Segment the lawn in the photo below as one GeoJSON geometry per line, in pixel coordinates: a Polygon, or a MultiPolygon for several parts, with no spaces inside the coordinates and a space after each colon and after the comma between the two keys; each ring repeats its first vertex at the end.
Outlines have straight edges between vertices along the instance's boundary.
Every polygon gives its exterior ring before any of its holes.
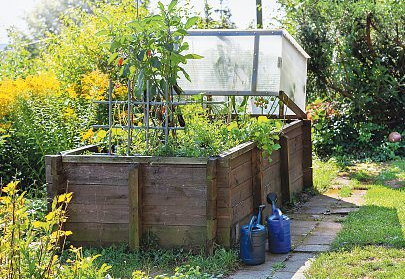
{"type": "Polygon", "coordinates": [[[405,278],[405,190],[399,187],[404,186],[405,172],[405,160],[398,160],[393,162],[369,166],[365,164],[348,168],[349,175],[356,183],[349,183],[356,188],[369,188],[365,197],[366,204],[356,212],[350,213],[343,223],[343,228],[332,244],[332,252],[321,254],[313,263],[307,273],[307,278],[405,278]],[[377,167],[378,171],[371,171],[377,167]]]}

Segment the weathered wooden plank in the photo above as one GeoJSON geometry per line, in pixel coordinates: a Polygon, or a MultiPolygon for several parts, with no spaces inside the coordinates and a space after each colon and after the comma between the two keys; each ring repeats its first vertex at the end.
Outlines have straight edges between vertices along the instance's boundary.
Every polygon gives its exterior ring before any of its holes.
{"type": "Polygon", "coordinates": [[[295,128],[288,131],[289,132],[284,132],[284,131],[283,129],[282,134],[287,135],[289,138],[291,140],[301,135],[302,137],[302,125],[300,126],[295,126],[295,128]]]}
{"type": "Polygon", "coordinates": [[[233,169],[251,160],[251,154],[256,148],[253,149],[248,151],[242,154],[241,155],[230,160],[230,168],[233,169]]]}
{"type": "Polygon", "coordinates": [[[230,186],[231,188],[235,187],[243,182],[252,178],[252,161],[248,161],[243,164],[239,166],[232,170],[231,169],[230,178],[230,186]]]}
{"type": "Polygon", "coordinates": [[[301,120],[297,120],[295,121],[294,121],[286,125],[282,128],[282,133],[286,134],[293,130],[300,128],[303,124],[303,121],[301,120]]]}
{"type": "Polygon", "coordinates": [[[68,222],[74,222],[83,223],[87,222],[98,223],[117,223],[126,224],[128,223],[129,209],[128,205],[95,204],[79,204],[71,203],[68,207],[67,214],[68,212],[68,222]]]}
{"type": "Polygon", "coordinates": [[[310,188],[313,187],[313,171],[312,166],[311,168],[307,168],[303,173],[303,179],[304,179],[303,183],[304,189],[310,188]]]}
{"type": "Polygon", "coordinates": [[[230,248],[231,246],[231,228],[229,227],[218,227],[217,230],[217,234],[216,239],[219,245],[224,246],[222,247],[230,248]]]}
{"type": "Polygon", "coordinates": [[[280,160],[280,151],[278,150],[274,150],[271,155],[270,158],[272,160],[269,160],[268,155],[266,152],[261,152],[262,154],[261,159],[262,157],[261,165],[261,169],[265,169],[268,168],[268,167],[278,163],[280,160]]]}
{"type": "MultiPolygon", "coordinates": [[[[304,120],[303,133],[303,165],[304,171],[307,169],[312,167],[312,151],[311,130],[311,122],[310,120],[306,120],[305,122],[304,120]]],[[[305,180],[304,184],[307,185],[304,187],[312,187],[312,179],[308,180],[309,176],[307,175],[304,180],[305,180]]]]}
{"type": "Polygon", "coordinates": [[[93,164],[71,163],[64,163],[64,169],[67,179],[73,184],[82,184],[105,185],[111,185],[122,186],[127,187],[128,183],[128,174],[130,169],[134,168],[137,164],[93,164]]]}
{"type": "Polygon", "coordinates": [[[232,148],[220,154],[219,157],[225,157],[231,159],[239,157],[240,155],[245,153],[253,149],[257,146],[257,144],[253,142],[246,142],[232,148]]]}
{"type": "Polygon", "coordinates": [[[217,207],[227,207],[225,208],[231,207],[231,189],[229,188],[220,187],[222,188],[217,188],[217,207]]]}
{"type": "Polygon", "coordinates": [[[168,214],[157,210],[150,212],[144,212],[142,220],[143,225],[147,226],[150,225],[168,225],[173,226],[171,225],[186,226],[205,226],[207,222],[207,215],[199,215],[189,214],[185,212],[178,214],[168,214]]]}
{"type": "Polygon", "coordinates": [[[291,182],[290,191],[291,194],[295,194],[300,193],[303,189],[303,176],[298,177],[295,181],[291,182]]]}
{"type": "MultiPolygon", "coordinates": [[[[296,114],[297,118],[302,119],[306,119],[307,117],[306,113],[305,112],[301,110],[301,108],[296,105],[293,100],[288,97],[289,96],[284,93],[286,92],[280,91],[279,94],[279,99],[290,109],[296,114]]],[[[280,114],[281,116],[281,113],[280,114]]]]}
{"type": "Polygon", "coordinates": [[[244,218],[247,215],[252,213],[253,211],[253,196],[250,196],[245,200],[241,202],[232,208],[232,219],[233,223],[237,222],[244,218]]]}
{"type": "Polygon", "coordinates": [[[281,164],[280,162],[271,166],[266,169],[262,170],[263,180],[263,184],[266,185],[271,183],[278,177],[279,179],[280,175],[280,168],[281,164]]]}
{"type": "Polygon", "coordinates": [[[143,205],[143,214],[147,214],[151,212],[159,212],[162,214],[174,214],[195,215],[206,216],[206,206],[197,207],[191,206],[185,202],[182,204],[173,206],[163,205],[143,205]]]}
{"type": "Polygon", "coordinates": [[[116,186],[104,185],[100,187],[99,185],[83,185],[69,184],[68,191],[73,193],[72,203],[79,204],[105,204],[124,205],[128,205],[128,187],[116,186]]]}
{"type": "MultiPolygon", "coordinates": [[[[230,198],[231,202],[230,206],[233,207],[244,200],[246,200],[249,196],[253,196],[253,186],[251,178],[250,180],[246,180],[246,181],[231,189],[231,196],[230,198]]],[[[218,208],[220,205],[222,204],[218,204],[218,208]]]]}
{"type": "Polygon", "coordinates": [[[253,149],[251,153],[251,182],[252,193],[253,201],[253,206],[254,208],[260,205],[261,203],[262,195],[263,191],[262,187],[262,183],[258,183],[258,182],[260,159],[257,157],[260,156],[257,151],[257,149],[253,149]]]}
{"type": "MultiPolygon", "coordinates": [[[[171,192],[167,193],[166,192],[158,193],[156,190],[156,193],[148,193],[146,194],[144,189],[142,198],[143,206],[181,206],[185,203],[190,206],[197,207],[205,207],[206,203],[206,193],[204,190],[196,191],[188,191],[186,193],[179,195],[176,193],[171,192]],[[197,193],[199,195],[193,195],[197,193]]],[[[152,187],[144,187],[143,189],[150,188],[152,187]]]]}
{"type": "Polygon", "coordinates": [[[289,143],[289,149],[291,154],[295,153],[299,151],[301,151],[302,153],[303,147],[302,138],[302,134],[299,135],[289,140],[288,145],[289,143]]]}
{"type": "Polygon", "coordinates": [[[197,165],[199,166],[208,164],[206,158],[180,157],[168,157],[146,156],[126,156],[104,155],[64,155],[62,158],[63,163],[75,163],[98,164],[137,164],[164,165],[187,165],[190,167],[197,165]]]}
{"type": "Polygon", "coordinates": [[[302,152],[299,152],[292,155],[290,155],[289,175],[291,182],[296,180],[300,175],[301,177],[303,173],[302,160],[302,152]]]}
{"type": "Polygon", "coordinates": [[[231,168],[229,167],[218,167],[217,170],[217,188],[230,188],[230,176],[231,168]]]}
{"type": "Polygon", "coordinates": [[[145,165],[142,169],[142,180],[144,187],[154,186],[159,185],[165,185],[168,187],[187,187],[206,188],[206,167],[192,168],[180,166],[151,166],[145,165]]]}
{"type": "Polygon", "coordinates": [[[102,244],[105,243],[115,243],[128,242],[128,223],[124,224],[114,223],[107,224],[99,223],[79,223],[67,222],[64,226],[65,230],[71,231],[74,233],[67,238],[74,244],[80,242],[89,242],[102,244]]]}
{"type": "Polygon", "coordinates": [[[159,240],[159,245],[162,247],[167,248],[190,247],[201,246],[205,245],[207,229],[205,225],[200,227],[196,226],[179,226],[157,225],[147,226],[145,225],[143,229],[144,233],[149,234],[155,235],[159,240]]]}
{"type": "Polygon", "coordinates": [[[217,224],[217,220],[215,219],[213,220],[207,220],[207,232],[205,250],[206,248],[206,254],[208,255],[212,255],[214,252],[214,247],[216,240],[217,224]]]}
{"type": "Polygon", "coordinates": [[[289,202],[291,200],[290,191],[290,186],[289,167],[290,163],[289,159],[290,153],[288,147],[288,142],[289,138],[285,135],[281,135],[280,138],[280,143],[281,147],[280,152],[280,168],[282,197],[281,198],[283,203],[289,202]]]}
{"type": "Polygon", "coordinates": [[[63,171],[62,159],[61,155],[46,155],[45,158],[45,164],[50,166],[51,168],[51,173],[49,174],[54,175],[61,174],[63,171]]]}
{"type": "Polygon", "coordinates": [[[128,236],[130,249],[137,250],[140,246],[140,242],[142,235],[142,227],[143,223],[142,216],[143,214],[142,209],[143,205],[142,194],[142,182],[140,178],[141,174],[141,169],[138,165],[137,167],[129,171],[128,181],[129,199],[129,210],[128,217],[127,221],[129,222],[129,234],[128,236]]]}

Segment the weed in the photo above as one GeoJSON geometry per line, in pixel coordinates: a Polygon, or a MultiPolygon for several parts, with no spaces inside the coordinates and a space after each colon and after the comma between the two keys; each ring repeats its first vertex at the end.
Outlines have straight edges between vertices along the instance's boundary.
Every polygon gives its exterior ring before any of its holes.
{"type": "Polygon", "coordinates": [[[352,194],[352,189],[350,187],[346,186],[342,187],[339,191],[339,196],[344,198],[345,197],[350,197],[352,194]]]}
{"type": "Polygon", "coordinates": [[[273,268],[275,272],[279,271],[285,268],[286,266],[287,265],[283,262],[280,262],[273,264],[272,267],[273,268]]]}
{"type": "Polygon", "coordinates": [[[331,187],[333,179],[335,179],[338,174],[340,169],[336,163],[332,160],[330,160],[326,162],[324,162],[318,159],[315,159],[313,163],[314,163],[313,169],[314,171],[314,178],[313,176],[314,184],[314,188],[320,192],[322,193],[331,187]]]}

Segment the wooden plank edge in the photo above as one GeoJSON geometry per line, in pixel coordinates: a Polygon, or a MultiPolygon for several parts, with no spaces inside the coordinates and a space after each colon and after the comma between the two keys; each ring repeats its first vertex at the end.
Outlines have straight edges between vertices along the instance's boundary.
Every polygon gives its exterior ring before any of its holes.
{"type": "Polygon", "coordinates": [[[160,165],[207,165],[207,158],[178,157],[166,157],[144,156],[127,156],[105,155],[63,155],[62,158],[62,162],[67,163],[97,163],[118,164],[137,163],[141,164],[160,165]]]}
{"type": "Polygon", "coordinates": [[[62,151],[59,153],[63,156],[68,155],[79,155],[86,151],[94,152],[98,152],[98,146],[96,145],[88,145],[84,146],[69,150],[65,151],[62,151]]]}

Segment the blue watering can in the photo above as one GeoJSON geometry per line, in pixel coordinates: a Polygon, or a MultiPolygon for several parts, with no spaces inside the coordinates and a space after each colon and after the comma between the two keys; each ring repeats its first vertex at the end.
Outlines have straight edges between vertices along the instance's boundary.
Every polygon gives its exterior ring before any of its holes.
{"type": "Polygon", "coordinates": [[[291,222],[289,216],[283,215],[280,209],[276,207],[277,196],[274,192],[267,195],[267,200],[272,206],[272,215],[268,217],[267,221],[268,223],[268,231],[269,251],[272,253],[287,253],[291,251],[291,222]]]}
{"type": "Polygon", "coordinates": [[[253,216],[250,221],[249,225],[244,225],[241,227],[240,250],[240,255],[241,259],[245,264],[250,265],[256,265],[264,263],[265,259],[266,227],[260,224],[262,211],[265,205],[259,206],[259,211],[258,216],[253,216]]]}

